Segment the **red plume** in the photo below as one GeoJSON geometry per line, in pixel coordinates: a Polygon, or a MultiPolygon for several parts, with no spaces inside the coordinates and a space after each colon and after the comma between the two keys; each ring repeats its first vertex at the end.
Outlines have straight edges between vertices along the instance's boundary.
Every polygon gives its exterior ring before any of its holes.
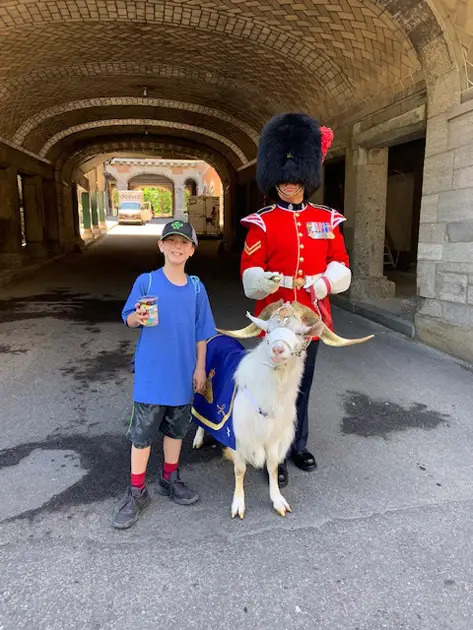
{"type": "Polygon", "coordinates": [[[321,145],[322,155],[324,159],[332,143],[334,135],[333,131],[330,128],[323,126],[320,127],[321,137],[321,145]]]}

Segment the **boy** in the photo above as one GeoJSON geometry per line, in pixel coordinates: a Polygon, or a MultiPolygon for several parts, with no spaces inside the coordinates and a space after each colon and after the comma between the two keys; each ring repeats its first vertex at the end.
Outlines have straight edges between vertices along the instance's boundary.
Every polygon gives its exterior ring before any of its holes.
{"type": "Polygon", "coordinates": [[[152,443],[161,429],[163,433],[164,464],[157,491],[161,495],[168,496],[178,504],[187,505],[197,502],[199,496],[179,478],[178,464],[182,441],[191,422],[190,412],[193,393],[202,389],[205,383],[206,340],[215,334],[215,325],[206,291],[199,279],[185,273],[186,262],[193,254],[198,243],[195,231],[191,224],[176,220],[165,224],[158,246],[165,259],[164,266],[153,272],[140,275],[136,280],[122,312],[122,318],[127,326],[140,329],[135,356],[134,403],[128,434],[131,441],[131,484],[112,521],[114,527],[121,529],[130,527],[138,520],[141,510],[151,502],[145,483],[145,476],[152,443]],[[143,295],[157,296],[158,322],[156,326],[146,326],[148,315],[138,302],[143,295]]]}

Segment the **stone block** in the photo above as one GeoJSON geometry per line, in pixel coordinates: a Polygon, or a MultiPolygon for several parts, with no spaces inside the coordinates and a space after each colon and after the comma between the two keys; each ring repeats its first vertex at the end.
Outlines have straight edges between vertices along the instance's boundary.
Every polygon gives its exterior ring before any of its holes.
{"type": "Polygon", "coordinates": [[[353,277],[349,292],[350,298],[358,299],[371,298],[385,298],[394,297],[395,293],[395,283],[390,281],[385,277],[361,276],[357,276],[353,277]]]}
{"type": "Polygon", "coordinates": [[[435,281],[436,297],[440,298],[440,299],[453,302],[466,303],[467,291],[467,278],[466,274],[446,273],[437,272],[435,281]]]}
{"type": "Polygon", "coordinates": [[[448,262],[473,262],[473,241],[468,243],[445,243],[443,246],[443,261],[448,262]]]}
{"type": "Polygon", "coordinates": [[[453,175],[453,189],[465,188],[469,188],[473,186],[473,166],[469,166],[461,169],[454,170],[453,175]]]}
{"type": "Polygon", "coordinates": [[[467,297],[467,303],[471,305],[473,305],[473,282],[468,286],[467,297]]]}
{"type": "Polygon", "coordinates": [[[436,224],[428,223],[422,223],[419,227],[419,233],[418,242],[421,243],[431,243],[432,241],[432,226],[436,224]]]}
{"type": "Polygon", "coordinates": [[[464,262],[442,262],[437,264],[438,270],[442,272],[464,273],[469,274],[473,274],[473,262],[468,263],[464,262]]]}
{"type": "Polygon", "coordinates": [[[442,301],[435,299],[426,299],[419,310],[419,313],[429,316],[441,318],[443,315],[442,301]]]}
{"type": "Polygon", "coordinates": [[[473,219],[473,187],[443,192],[439,193],[438,214],[438,220],[447,222],[468,221],[473,219]]]}
{"type": "Polygon", "coordinates": [[[423,243],[419,243],[418,250],[418,261],[425,260],[441,261],[442,259],[443,245],[439,244],[423,243]]]}
{"type": "Polygon", "coordinates": [[[447,224],[447,240],[450,242],[473,242],[473,220],[469,221],[451,223],[447,224]]]}
{"type": "Polygon", "coordinates": [[[441,114],[441,115],[429,118],[427,122],[426,144],[425,157],[431,156],[440,153],[445,152],[448,148],[448,130],[449,124],[445,115],[441,114]]]}
{"type": "Polygon", "coordinates": [[[423,189],[423,194],[428,195],[450,190],[452,189],[453,179],[453,170],[454,152],[450,151],[425,158],[424,166],[423,189]]]}
{"type": "Polygon", "coordinates": [[[422,223],[419,227],[419,243],[442,243],[447,240],[446,237],[446,223],[422,223]]]}
{"type": "Polygon", "coordinates": [[[473,142],[459,148],[454,151],[454,169],[460,169],[468,167],[473,165],[473,142]]]}
{"type": "Polygon", "coordinates": [[[469,143],[473,142],[473,112],[469,112],[456,117],[450,120],[449,129],[449,149],[455,149],[469,143]]]}
{"type": "MultiPolygon", "coordinates": [[[[429,116],[435,116],[442,113],[448,113],[454,105],[458,104],[460,99],[460,89],[458,78],[458,70],[456,69],[449,72],[441,73],[436,79],[431,81],[429,85],[428,99],[428,108],[429,116]]],[[[436,69],[440,70],[440,63],[436,69]]]]}
{"type": "Polygon", "coordinates": [[[437,223],[432,225],[431,242],[434,243],[443,243],[447,240],[446,231],[446,223],[437,223]]]}
{"type": "Polygon", "coordinates": [[[459,304],[447,301],[443,302],[443,313],[444,317],[448,322],[467,327],[473,327],[473,307],[467,304],[459,304]]]}
{"type": "Polygon", "coordinates": [[[415,318],[416,335],[422,341],[442,351],[450,354],[468,362],[473,362],[473,329],[460,325],[445,322],[441,319],[418,313],[415,318]]]}
{"type": "Polygon", "coordinates": [[[439,198],[439,194],[433,194],[431,195],[423,195],[421,203],[420,223],[429,223],[436,222],[437,218],[439,198]]]}
{"type": "Polygon", "coordinates": [[[436,290],[435,281],[437,264],[435,262],[427,261],[419,261],[417,267],[417,291],[419,296],[423,297],[434,298],[436,295],[436,290]]]}

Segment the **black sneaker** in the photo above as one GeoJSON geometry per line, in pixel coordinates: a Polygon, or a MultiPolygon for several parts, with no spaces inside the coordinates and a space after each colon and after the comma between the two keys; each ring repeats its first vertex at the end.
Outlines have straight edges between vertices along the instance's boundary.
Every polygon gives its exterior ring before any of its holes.
{"type": "Polygon", "coordinates": [[[135,487],[130,486],[120,503],[119,507],[112,520],[112,524],[115,528],[124,529],[131,527],[138,519],[141,511],[150,504],[150,498],[146,486],[141,490],[135,487]]]}
{"type": "Polygon", "coordinates": [[[168,481],[162,475],[156,488],[157,493],[163,496],[169,496],[175,503],[182,505],[189,505],[195,503],[199,497],[197,493],[193,491],[180,479],[178,471],[175,471],[170,474],[168,481]]]}

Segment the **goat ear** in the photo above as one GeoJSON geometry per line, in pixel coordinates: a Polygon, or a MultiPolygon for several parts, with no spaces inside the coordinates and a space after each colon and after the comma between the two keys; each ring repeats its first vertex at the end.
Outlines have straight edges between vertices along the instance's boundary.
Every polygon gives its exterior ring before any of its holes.
{"type": "Polygon", "coordinates": [[[247,312],[246,315],[257,327],[266,332],[267,332],[268,326],[268,322],[260,318],[254,316],[247,312]]]}

